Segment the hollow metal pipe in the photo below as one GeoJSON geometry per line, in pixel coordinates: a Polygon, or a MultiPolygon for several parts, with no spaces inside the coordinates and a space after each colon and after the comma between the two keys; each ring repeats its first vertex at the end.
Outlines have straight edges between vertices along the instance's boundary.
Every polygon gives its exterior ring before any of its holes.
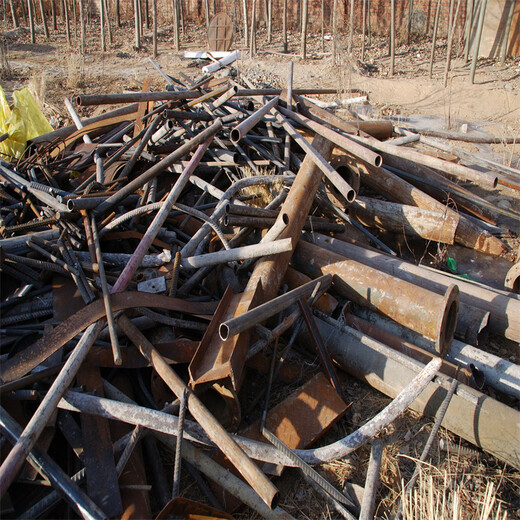
{"type": "Polygon", "coordinates": [[[207,128],[190,140],[186,142],[176,150],[133,180],[128,183],[105,201],[95,210],[95,214],[100,215],[106,212],[136,190],[148,182],[198,146],[214,136],[222,128],[222,124],[220,120],[216,120],[212,125],[207,128]]]}
{"type": "Polygon", "coordinates": [[[334,288],[343,295],[361,305],[380,312],[405,326],[426,336],[434,341],[436,352],[444,357],[453,339],[457,320],[459,299],[457,286],[453,284],[441,295],[372,268],[353,260],[346,260],[343,256],[307,243],[301,240],[296,248],[292,260],[295,267],[311,277],[330,273],[335,275],[334,288]]]}
{"type": "Polygon", "coordinates": [[[292,241],[288,238],[264,243],[245,246],[190,257],[181,259],[181,268],[197,268],[206,267],[229,262],[245,260],[251,258],[256,258],[275,255],[282,253],[287,252],[292,250],[292,241]]]}
{"type": "Polygon", "coordinates": [[[233,129],[231,131],[230,136],[233,143],[238,143],[253,127],[257,125],[272,108],[276,106],[279,100],[279,96],[277,96],[264,105],[243,121],[233,129]]]}
{"type": "Polygon", "coordinates": [[[222,340],[226,339],[252,327],[256,324],[264,321],[285,309],[296,302],[300,299],[310,296],[318,284],[325,290],[332,284],[332,275],[326,275],[309,282],[301,286],[258,306],[249,311],[228,320],[222,323],[219,328],[219,334],[222,340]]]}
{"type": "Polygon", "coordinates": [[[163,205],[156,215],[153,221],[137,247],[129,261],[121,273],[113,287],[111,293],[119,292],[125,289],[130,281],[167,217],[172,206],[180,195],[186,184],[190,176],[193,172],[213,139],[213,133],[202,143],[199,146],[183,173],[177,180],[170,192],[163,205]]]}

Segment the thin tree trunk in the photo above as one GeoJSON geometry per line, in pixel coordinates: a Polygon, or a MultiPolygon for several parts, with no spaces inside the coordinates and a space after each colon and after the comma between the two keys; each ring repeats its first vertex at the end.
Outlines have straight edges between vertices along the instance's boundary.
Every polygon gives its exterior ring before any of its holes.
{"type": "Polygon", "coordinates": [[[28,10],[28,14],[30,26],[31,42],[33,45],[35,42],[35,36],[34,17],[32,5],[32,0],[27,0],[28,10]]]}
{"type": "Polygon", "coordinates": [[[109,3],[108,0],[102,0],[105,4],[105,18],[106,26],[108,30],[108,37],[109,45],[113,45],[113,37],[111,24],[110,19],[109,3]]]}
{"type": "Polygon", "coordinates": [[[102,52],[106,52],[105,31],[105,7],[104,2],[103,0],[99,0],[100,12],[100,30],[101,44],[102,52]]]}
{"type": "Polygon", "coordinates": [[[413,0],[409,0],[408,19],[407,36],[407,40],[408,44],[410,42],[411,30],[411,22],[413,10],[413,0]]]}
{"type": "Polygon", "coordinates": [[[49,39],[49,32],[45,13],[43,4],[43,0],[39,0],[39,4],[42,20],[42,22],[46,39],[49,39]]]}
{"type": "Polygon", "coordinates": [[[247,48],[249,45],[249,30],[248,19],[247,4],[247,0],[242,0],[243,14],[244,37],[244,44],[247,48]]]}
{"type": "Polygon", "coordinates": [[[321,3],[321,37],[322,47],[322,51],[325,51],[324,27],[324,23],[325,7],[324,0],[322,0],[321,3]]]}
{"type": "Polygon", "coordinates": [[[75,0],[72,0],[73,10],[74,28],[74,32],[75,38],[77,41],[78,35],[78,24],[76,8],[76,4],[75,0]]]}
{"type": "Polygon", "coordinates": [[[308,14],[308,0],[303,0],[302,5],[302,19],[301,42],[301,54],[303,59],[306,60],[306,49],[307,47],[306,42],[307,36],[308,14]]]}
{"type": "Polygon", "coordinates": [[[464,55],[464,59],[465,63],[468,63],[469,57],[469,52],[471,36],[473,20],[474,0],[467,0],[466,11],[466,19],[465,34],[464,55]]]}
{"type": "Polygon", "coordinates": [[[283,29],[282,27],[283,35],[283,52],[288,52],[288,40],[287,33],[288,9],[287,0],[284,0],[283,7],[283,29]]]}
{"type": "Polygon", "coordinates": [[[479,51],[482,34],[487,4],[487,0],[481,0],[481,3],[477,31],[476,40],[473,53],[470,74],[470,78],[472,85],[474,82],[475,72],[479,54],[479,51]]]}
{"type": "Polygon", "coordinates": [[[366,24],[366,0],[363,0],[362,13],[362,44],[361,61],[364,62],[365,50],[365,46],[366,24]]]}
{"type": "Polygon", "coordinates": [[[391,14],[390,49],[390,59],[391,57],[390,66],[390,75],[392,76],[394,75],[395,57],[395,0],[391,0],[391,14]]]}
{"type": "Polygon", "coordinates": [[[509,10],[507,19],[500,51],[501,63],[505,63],[508,55],[509,36],[511,28],[514,11],[515,5],[515,0],[510,0],[509,6],[509,10]]]}
{"type": "Polygon", "coordinates": [[[80,27],[80,46],[81,54],[84,55],[86,54],[85,30],[85,17],[83,0],[78,0],[79,4],[80,27]]]}
{"type": "Polygon", "coordinates": [[[184,11],[184,7],[183,0],[178,0],[179,4],[179,9],[178,9],[180,20],[180,24],[183,37],[184,39],[185,35],[185,26],[184,11]]]}
{"type": "Polygon", "coordinates": [[[349,45],[348,49],[349,55],[352,55],[353,51],[353,47],[354,27],[354,0],[350,0],[350,17],[349,38],[349,45]]]}
{"type": "MultiPolygon", "coordinates": [[[[158,54],[157,49],[157,0],[152,0],[152,6],[153,28],[153,58],[156,59],[158,54]]],[[[176,43],[178,47],[178,27],[177,20],[175,20],[174,26],[177,34],[176,43]]],[[[174,9],[174,14],[176,13],[176,9],[174,9]]],[[[174,4],[176,3],[174,0],[174,4]]]]}
{"type": "Polygon", "coordinates": [[[269,45],[272,41],[272,12],[273,4],[272,0],[268,0],[267,3],[267,41],[269,45]]]}
{"type": "Polygon", "coordinates": [[[209,30],[210,19],[209,4],[209,0],[204,0],[205,13],[206,25],[206,29],[209,30]]]}
{"type": "Polygon", "coordinates": [[[174,17],[174,40],[175,50],[179,51],[180,49],[179,30],[179,0],[172,0],[173,11],[174,17]]]}
{"type": "Polygon", "coordinates": [[[20,4],[21,4],[23,19],[24,17],[24,25],[27,26],[28,22],[27,15],[24,2],[25,1],[21,0],[20,4]]]}
{"type": "MultiPolygon", "coordinates": [[[[454,16],[452,18],[452,25],[450,28],[448,36],[447,52],[445,72],[444,79],[444,88],[446,88],[450,69],[452,48],[455,29],[456,27],[456,21],[458,17],[460,5],[461,0],[457,0],[457,5],[454,16]]],[[[452,3],[453,6],[453,0],[452,3]]]]}
{"type": "Polygon", "coordinates": [[[371,14],[370,16],[371,8],[371,0],[367,0],[367,31],[368,41],[368,45],[371,46],[371,14]]]}
{"type": "Polygon", "coordinates": [[[68,9],[67,0],[62,0],[62,4],[63,14],[65,18],[65,25],[66,31],[67,43],[70,47],[71,41],[70,31],[69,16],[68,9]]]}
{"type": "Polygon", "coordinates": [[[115,0],[115,9],[116,23],[116,27],[119,28],[121,27],[120,12],[120,0],[115,0]]]}
{"type": "Polygon", "coordinates": [[[55,31],[57,31],[57,24],[56,9],[55,0],[51,0],[51,13],[52,17],[53,29],[55,31]]]}
{"type": "Polygon", "coordinates": [[[252,6],[251,21],[250,47],[250,56],[253,57],[256,53],[256,0],[253,0],[252,6]]]}
{"type": "Polygon", "coordinates": [[[10,8],[12,17],[13,25],[14,28],[18,28],[19,26],[18,18],[17,15],[13,0],[9,0],[10,8]]]}
{"type": "Polygon", "coordinates": [[[140,50],[140,37],[139,16],[139,0],[134,0],[134,18],[135,40],[135,46],[136,50],[140,50]]]}
{"type": "Polygon", "coordinates": [[[333,0],[332,22],[333,44],[333,63],[336,64],[337,48],[337,0],[333,0]]]}
{"type": "Polygon", "coordinates": [[[435,17],[433,33],[432,40],[432,46],[431,51],[430,62],[429,77],[432,78],[433,72],[433,66],[435,54],[436,42],[438,30],[439,16],[440,16],[441,0],[438,0],[437,3],[435,17]]]}
{"type": "Polygon", "coordinates": [[[150,29],[150,25],[149,6],[149,1],[147,0],[145,0],[145,13],[146,27],[148,31],[150,29]]]}

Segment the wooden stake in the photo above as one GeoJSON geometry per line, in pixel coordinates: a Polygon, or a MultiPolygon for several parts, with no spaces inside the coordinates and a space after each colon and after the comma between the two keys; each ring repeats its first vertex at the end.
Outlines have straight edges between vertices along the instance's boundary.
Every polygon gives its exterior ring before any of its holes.
{"type": "Polygon", "coordinates": [[[472,84],[474,84],[474,80],[477,62],[478,61],[479,51],[482,34],[485,16],[487,4],[487,0],[481,0],[481,3],[479,17],[477,31],[477,39],[475,43],[474,48],[470,73],[470,79],[472,84]]]}
{"type": "Polygon", "coordinates": [[[31,42],[33,45],[35,42],[35,33],[34,20],[34,16],[32,6],[32,2],[31,0],[27,0],[28,10],[28,14],[30,26],[31,42]]]}
{"type": "Polygon", "coordinates": [[[391,19],[390,42],[390,53],[391,57],[390,68],[390,75],[392,76],[394,75],[395,61],[395,0],[391,0],[391,19]]]}
{"type": "Polygon", "coordinates": [[[302,20],[301,43],[301,54],[303,59],[306,59],[306,40],[307,36],[308,14],[308,0],[303,0],[302,7],[302,20]]]}
{"type": "Polygon", "coordinates": [[[13,25],[14,28],[18,28],[19,26],[18,18],[17,15],[13,0],[9,0],[10,8],[12,17],[13,25]]]}
{"type": "MultiPolygon", "coordinates": [[[[152,0],[152,6],[153,28],[153,59],[157,58],[158,53],[157,52],[157,0],[152,0]]],[[[178,26],[176,16],[177,13],[176,8],[176,4],[175,0],[174,0],[173,5],[174,3],[174,30],[176,34],[176,45],[178,51],[178,26]]]]}
{"type": "Polygon", "coordinates": [[[441,0],[437,0],[437,4],[435,17],[433,33],[432,40],[432,46],[431,51],[430,62],[429,77],[432,78],[433,72],[433,65],[435,53],[437,35],[439,18],[440,14],[441,0]]]}

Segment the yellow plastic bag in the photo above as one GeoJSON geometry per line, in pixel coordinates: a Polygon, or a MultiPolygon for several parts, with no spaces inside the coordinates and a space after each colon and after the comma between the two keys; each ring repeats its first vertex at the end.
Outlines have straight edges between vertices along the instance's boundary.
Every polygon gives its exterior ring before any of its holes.
{"type": "Polygon", "coordinates": [[[12,109],[9,106],[3,90],[0,85],[0,134],[9,133],[9,138],[0,144],[0,152],[4,157],[7,156],[18,158],[23,154],[28,140],[52,131],[54,130],[41,111],[32,95],[27,88],[14,92],[13,97],[14,101],[12,109]]]}

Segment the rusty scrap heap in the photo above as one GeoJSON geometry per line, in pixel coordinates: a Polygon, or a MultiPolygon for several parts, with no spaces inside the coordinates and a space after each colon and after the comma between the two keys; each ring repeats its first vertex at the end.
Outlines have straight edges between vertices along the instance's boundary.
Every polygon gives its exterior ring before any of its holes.
{"type": "Polygon", "coordinates": [[[423,137],[402,129],[399,137],[390,121],[347,121],[320,107],[304,96],[328,91],[259,89],[205,76],[187,86],[170,85],[166,91],[80,96],[66,104],[75,124],[32,140],[18,162],[0,162],[1,230],[1,429],[4,442],[0,479],[3,515],[30,518],[59,514],[64,500],[82,518],[149,518],[184,517],[182,511],[198,511],[215,519],[231,517],[179,497],[181,466],[194,477],[215,508],[232,511],[244,503],[265,518],[293,518],[278,505],[277,479],[286,466],[299,467],[308,481],[346,518],[370,518],[382,445],[375,439],[364,501],[360,505],[326,480],[311,466],[343,458],[373,438],[408,407],[434,417],[439,424],[509,464],[520,468],[519,412],[507,403],[520,397],[520,367],[484,351],[487,331],[520,342],[519,269],[503,228],[518,229],[520,215],[511,209],[500,209],[460,185],[465,180],[485,188],[500,183],[518,187],[520,179],[513,170],[475,169],[442,154],[404,145],[423,137]],[[509,265],[502,288],[475,282],[402,259],[411,250],[423,253],[427,243],[445,251],[458,247],[509,265]],[[309,447],[349,409],[341,370],[351,373],[394,399],[385,409],[349,435],[322,447],[309,447]],[[122,104],[119,108],[82,122],[73,106],[122,104]],[[297,389],[274,405],[271,389],[276,379],[299,384],[297,389]],[[319,359],[319,369],[302,377],[293,360],[311,354],[319,359]],[[173,470],[156,442],[176,455],[173,470]],[[251,399],[251,379],[264,381],[251,399]]]}

